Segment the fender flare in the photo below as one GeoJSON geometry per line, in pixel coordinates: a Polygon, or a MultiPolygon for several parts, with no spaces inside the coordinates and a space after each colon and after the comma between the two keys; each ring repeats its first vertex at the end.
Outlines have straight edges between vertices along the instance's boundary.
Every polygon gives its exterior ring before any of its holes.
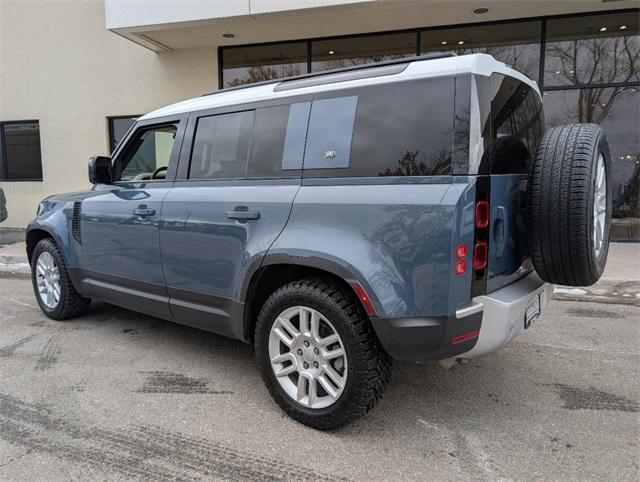
{"type": "Polygon", "coordinates": [[[254,262],[247,272],[242,288],[241,299],[245,304],[248,304],[249,290],[261,268],[277,265],[293,265],[312,268],[324,271],[332,274],[343,280],[350,286],[357,282],[366,292],[374,308],[376,313],[382,313],[382,305],[376,297],[374,291],[363,276],[351,265],[337,258],[333,259],[324,253],[308,250],[295,250],[295,252],[268,253],[260,262],[254,262]]]}

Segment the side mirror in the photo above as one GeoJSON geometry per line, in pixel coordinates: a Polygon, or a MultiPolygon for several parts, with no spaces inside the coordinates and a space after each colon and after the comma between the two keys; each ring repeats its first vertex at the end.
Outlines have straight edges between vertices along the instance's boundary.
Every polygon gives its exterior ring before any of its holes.
{"type": "Polygon", "coordinates": [[[88,169],[89,181],[93,184],[109,184],[112,182],[111,169],[111,158],[104,156],[94,156],[89,159],[88,164],[88,169]]]}

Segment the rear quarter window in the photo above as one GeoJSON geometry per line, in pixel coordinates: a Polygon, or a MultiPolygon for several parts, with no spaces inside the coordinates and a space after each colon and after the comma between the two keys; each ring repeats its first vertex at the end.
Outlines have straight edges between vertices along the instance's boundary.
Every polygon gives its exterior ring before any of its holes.
{"type": "Polygon", "coordinates": [[[357,177],[450,175],[451,168],[453,119],[454,77],[400,82],[356,89],[346,89],[316,95],[311,110],[304,164],[304,177],[357,177]]]}

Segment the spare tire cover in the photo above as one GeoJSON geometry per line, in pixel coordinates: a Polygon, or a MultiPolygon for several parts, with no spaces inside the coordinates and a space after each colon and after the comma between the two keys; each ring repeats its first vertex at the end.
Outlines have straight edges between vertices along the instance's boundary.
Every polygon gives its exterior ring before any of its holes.
{"type": "Polygon", "coordinates": [[[610,151],[604,131],[596,124],[572,124],[549,129],[542,138],[536,151],[529,175],[527,199],[527,234],[529,255],[539,276],[547,282],[572,286],[588,286],[594,284],[601,276],[605,266],[608,252],[610,224],[612,208],[612,184],[610,151]]]}

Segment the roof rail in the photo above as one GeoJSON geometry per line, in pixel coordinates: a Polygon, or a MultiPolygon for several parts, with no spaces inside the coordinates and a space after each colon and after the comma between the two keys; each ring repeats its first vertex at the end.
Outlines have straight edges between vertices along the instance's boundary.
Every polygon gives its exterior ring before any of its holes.
{"type": "Polygon", "coordinates": [[[304,74],[263,81],[250,84],[231,87],[212,91],[202,94],[202,96],[207,96],[232,91],[245,89],[258,86],[283,83],[329,75],[339,73],[355,71],[366,69],[375,69],[375,68],[401,64],[408,64],[413,62],[438,59],[457,56],[457,54],[450,52],[433,52],[433,53],[412,57],[408,57],[345,67],[304,74]]]}

